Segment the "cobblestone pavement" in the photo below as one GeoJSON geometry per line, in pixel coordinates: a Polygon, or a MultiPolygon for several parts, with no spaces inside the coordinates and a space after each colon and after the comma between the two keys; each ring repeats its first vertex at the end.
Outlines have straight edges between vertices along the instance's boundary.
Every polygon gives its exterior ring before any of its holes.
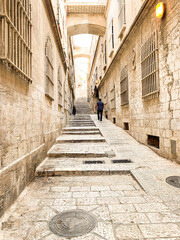
{"type": "MultiPolygon", "coordinates": [[[[147,147],[137,142],[123,130],[104,118],[102,122],[97,121],[95,115],[91,115],[92,118],[106,140],[109,149],[111,149],[115,152],[116,156],[111,157],[85,158],[47,158],[40,167],[41,171],[48,169],[51,171],[65,176],[41,177],[36,177],[32,183],[25,189],[16,202],[5,214],[1,220],[0,240],[63,240],[68,239],[56,235],[49,230],[49,222],[54,216],[63,211],[77,209],[82,209],[95,215],[97,219],[97,225],[91,232],[84,236],[71,238],[73,240],[132,240],[136,239],[141,240],[180,240],[180,189],[171,186],[166,183],[166,178],[170,176],[180,176],[180,166],[159,156],[147,147]],[[85,160],[96,160],[104,161],[104,164],[83,164],[85,160]],[[130,159],[133,163],[111,163],[115,160],[130,159]]],[[[84,149],[85,144],[79,143],[79,148],[84,149]]],[[[106,143],[98,143],[102,145],[106,143]]]]}

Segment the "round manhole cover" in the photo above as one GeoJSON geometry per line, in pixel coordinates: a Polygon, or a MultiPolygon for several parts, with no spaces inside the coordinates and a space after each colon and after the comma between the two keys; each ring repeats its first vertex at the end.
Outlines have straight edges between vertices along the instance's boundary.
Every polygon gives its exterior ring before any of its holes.
{"type": "Polygon", "coordinates": [[[166,182],[171,185],[175,187],[180,188],[180,176],[171,176],[167,178],[166,177],[166,182]]]}
{"type": "Polygon", "coordinates": [[[81,236],[88,233],[94,229],[96,225],[96,217],[93,215],[85,211],[81,210],[73,210],[71,211],[65,211],[53,217],[49,224],[50,230],[54,233],[60,236],[67,237],[76,237],[81,236]]]}

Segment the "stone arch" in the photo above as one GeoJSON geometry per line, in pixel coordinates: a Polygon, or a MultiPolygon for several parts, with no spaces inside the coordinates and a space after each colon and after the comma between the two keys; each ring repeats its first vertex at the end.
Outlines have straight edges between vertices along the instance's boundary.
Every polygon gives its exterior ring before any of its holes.
{"type": "Polygon", "coordinates": [[[84,53],[80,54],[76,54],[72,56],[75,58],[90,58],[90,55],[88,54],[84,54],[86,53],[82,54],[84,53]]]}
{"type": "Polygon", "coordinates": [[[79,34],[91,34],[95,35],[104,36],[106,29],[106,21],[104,16],[102,15],[81,14],[80,14],[74,14],[72,17],[71,15],[67,17],[67,25],[68,35],[71,36],[79,34]]]}

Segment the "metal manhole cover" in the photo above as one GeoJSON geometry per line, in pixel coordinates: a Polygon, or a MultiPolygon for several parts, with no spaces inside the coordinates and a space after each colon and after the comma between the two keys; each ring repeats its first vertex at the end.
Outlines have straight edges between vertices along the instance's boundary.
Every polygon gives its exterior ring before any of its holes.
{"type": "Polygon", "coordinates": [[[180,176],[171,176],[167,178],[166,177],[166,182],[171,185],[175,187],[180,188],[180,176]]]}
{"type": "Polygon", "coordinates": [[[88,233],[94,229],[96,225],[97,222],[96,217],[88,212],[81,210],[74,210],[70,211],[65,211],[59,214],[52,218],[49,224],[50,230],[54,233],[60,236],[65,237],[76,237],[81,236],[88,233]]]}

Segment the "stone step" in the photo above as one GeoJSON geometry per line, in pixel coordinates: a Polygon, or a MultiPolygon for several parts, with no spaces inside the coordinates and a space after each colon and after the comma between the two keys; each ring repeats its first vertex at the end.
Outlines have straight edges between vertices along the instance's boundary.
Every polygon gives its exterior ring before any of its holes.
{"type": "Polygon", "coordinates": [[[63,143],[59,144],[55,144],[48,152],[46,156],[55,158],[64,157],[75,158],[73,157],[81,158],[86,157],[84,158],[97,157],[112,157],[114,156],[114,152],[110,149],[106,143],[97,144],[91,143],[80,143],[82,144],[74,143],[63,143]]]}
{"type": "Polygon", "coordinates": [[[91,126],[93,127],[87,127],[89,126],[85,127],[66,127],[61,130],[64,131],[97,131],[98,130],[99,132],[99,128],[95,127],[91,126]]]}
{"type": "Polygon", "coordinates": [[[81,124],[70,124],[67,126],[72,127],[85,127],[83,126],[92,127],[96,125],[92,124],[85,124],[87,125],[81,124]]]}
{"type": "Polygon", "coordinates": [[[69,122],[78,123],[76,122],[81,123],[95,123],[91,120],[78,120],[74,119],[72,120],[73,119],[69,120],[69,122]]]}
{"type": "Polygon", "coordinates": [[[76,126],[80,125],[84,126],[82,125],[86,126],[90,125],[91,127],[91,125],[95,126],[95,124],[93,123],[88,123],[74,122],[69,122],[69,125],[78,125],[76,126]]]}
{"type": "Polygon", "coordinates": [[[57,143],[67,143],[65,142],[73,143],[88,142],[95,142],[93,143],[100,142],[105,142],[105,138],[104,138],[99,134],[100,135],[95,137],[91,135],[72,135],[74,136],[67,135],[63,135],[59,136],[56,140],[57,143]]]}
{"type": "Polygon", "coordinates": [[[62,131],[62,134],[65,135],[88,135],[86,134],[91,135],[95,135],[100,134],[100,133],[99,129],[98,131],[62,131]]]}

